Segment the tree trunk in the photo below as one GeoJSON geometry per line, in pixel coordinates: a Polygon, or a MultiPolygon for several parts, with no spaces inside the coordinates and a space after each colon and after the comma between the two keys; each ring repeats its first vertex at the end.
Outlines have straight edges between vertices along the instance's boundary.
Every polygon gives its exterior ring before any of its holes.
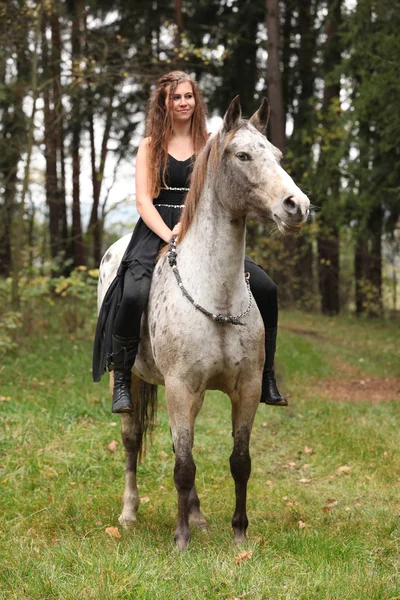
{"type": "MultiPolygon", "coordinates": [[[[319,285],[321,297],[321,309],[324,314],[338,314],[340,310],[339,291],[339,233],[338,218],[339,212],[336,208],[340,190],[340,174],[337,162],[337,150],[340,142],[333,134],[329,147],[321,153],[318,166],[319,186],[319,196],[318,201],[322,208],[318,218],[319,230],[317,238],[318,248],[318,263],[319,285]]],[[[332,77],[332,72],[341,62],[341,50],[339,40],[338,31],[341,21],[341,0],[328,0],[328,13],[325,27],[327,39],[325,43],[325,56],[324,67],[325,77],[332,77]]],[[[323,100],[323,116],[325,129],[334,132],[338,126],[336,113],[334,109],[334,102],[339,104],[340,86],[340,77],[336,75],[336,82],[328,84],[325,80],[323,100]]]]}
{"type": "Polygon", "coordinates": [[[370,241],[367,274],[368,280],[371,286],[371,296],[368,308],[368,315],[374,317],[378,317],[382,316],[383,309],[382,298],[382,241],[383,215],[382,208],[379,204],[372,212],[369,222],[369,233],[370,241]]]}
{"type": "Polygon", "coordinates": [[[89,110],[89,126],[91,153],[92,183],[93,187],[93,202],[89,226],[89,230],[93,237],[93,259],[95,265],[99,265],[101,258],[102,232],[102,223],[99,212],[101,191],[108,149],[108,143],[110,135],[113,115],[114,110],[113,105],[115,90],[112,90],[108,107],[102,141],[99,168],[96,167],[96,156],[94,130],[94,122],[93,107],[90,103],[89,110]]]}
{"type": "Polygon", "coordinates": [[[268,36],[267,48],[268,52],[267,67],[268,71],[267,75],[268,85],[268,98],[271,110],[269,128],[269,135],[271,142],[283,152],[285,148],[285,112],[283,99],[282,86],[280,67],[280,35],[279,12],[279,0],[266,0],[266,20],[268,36]]]}
{"type": "Polygon", "coordinates": [[[15,6],[11,6],[7,2],[6,13],[0,21],[1,40],[5,43],[11,41],[10,46],[4,47],[0,61],[0,81],[3,87],[1,102],[0,183],[3,192],[0,196],[0,276],[7,277],[11,275],[12,269],[12,226],[15,212],[17,208],[17,174],[22,152],[26,146],[26,120],[23,108],[23,101],[31,82],[31,65],[27,53],[28,43],[26,37],[10,41],[6,31],[8,19],[14,20],[18,18],[18,11],[15,6]],[[6,62],[13,63],[12,70],[16,69],[16,77],[8,83],[6,79],[6,62]],[[16,61],[11,57],[16,54],[16,61]]]}
{"type": "MultiPolygon", "coordinates": [[[[181,48],[181,38],[183,30],[183,19],[182,4],[182,0],[175,0],[175,4],[176,26],[175,47],[179,52],[181,48]]],[[[179,59],[177,62],[179,63],[179,59]]]]}
{"type": "Polygon", "coordinates": [[[43,74],[46,84],[43,91],[44,109],[44,135],[46,170],[46,200],[49,207],[49,216],[50,250],[53,261],[52,275],[59,275],[63,258],[64,242],[63,234],[64,226],[64,219],[63,208],[60,202],[60,198],[58,182],[57,157],[58,145],[58,130],[56,114],[54,108],[54,101],[52,89],[48,82],[52,80],[52,71],[49,64],[49,49],[46,35],[47,29],[47,20],[46,15],[43,15],[42,32],[42,60],[43,74]]]}
{"type": "Polygon", "coordinates": [[[80,200],[80,154],[79,154],[81,138],[81,96],[78,82],[79,74],[74,72],[75,66],[78,62],[81,52],[81,30],[83,10],[82,0],[80,0],[74,3],[72,20],[71,36],[74,88],[71,102],[72,106],[72,172],[72,248],[73,262],[74,266],[85,265],[85,252],[82,228],[80,200]]]}
{"type": "Polygon", "coordinates": [[[365,235],[361,235],[359,233],[356,240],[354,259],[355,283],[355,292],[356,314],[360,315],[365,312],[367,304],[367,300],[365,291],[367,266],[368,262],[368,244],[365,235]]]}
{"type": "MultiPolygon", "coordinates": [[[[60,31],[59,15],[57,13],[57,4],[53,2],[51,17],[51,37],[52,41],[51,56],[51,67],[53,83],[54,123],[56,130],[54,134],[57,141],[57,147],[58,179],[58,199],[60,215],[60,231],[62,238],[62,247],[65,253],[65,259],[71,258],[71,247],[68,229],[65,183],[65,161],[64,138],[64,119],[62,99],[63,95],[63,91],[61,81],[61,73],[62,47],[60,31]]],[[[71,269],[67,268],[67,272],[71,269]]]]}
{"type": "Polygon", "coordinates": [[[33,99],[31,115],[30,115],[28,132],[26,150],[27,154],[21,196],[13,234],[13,244],[14,242],[13,255],[12,290],[12,304],[15,309],[18,309],[20,305],[19,280],[22,263],[23,235],[23,221],[25,209],[25,199],[28,191],[30,168],[30,163],[34,140],[34,123],[36,112],[36,106],[38,91],[37,79],[38,63],[38,48],[43,12],[43,0],[37,7],[37,17],[33,50],[32,56],[31,79],[32,99],[33,99]]]}

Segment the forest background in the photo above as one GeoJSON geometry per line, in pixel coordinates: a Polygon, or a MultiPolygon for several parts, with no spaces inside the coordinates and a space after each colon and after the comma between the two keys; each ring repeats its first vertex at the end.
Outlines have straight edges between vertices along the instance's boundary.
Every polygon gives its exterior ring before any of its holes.
{"type": "Polygon", "coordinates": [[[268,235],[268,227],[249,222],[248,249],[267,270],[279,286],[281,304],[331,315],[349,311],[370,316],[396,317],[398,310],[400,179],[400,117],[398,111],[398,66],[400,62],[400,6],[398,1],[292,0],[164,0],[143,1],[69,0],[7,0],[0,5],[0,286],[3,332],[15,326],[24,297],[34,294],[81,294],[95,271],[108,244],[134,226],[134,156],[143,131],[146,103],[156,77],[170,69],[182,69],[196,76],[207,101],[210,117],[222,116],[232,98],[239,93],[244,114],[249,117],[266,95],[272,105],[268,138],[285,153],[284,166],[310,197],[315,209],[300,238],[268,235]]]}
{"type": "Polygon", "coordinates": [[[400,0],[116,0],[0,0],[0,600],[186,599],[235,600],[400,599],[400,462],[398,443],[400,397],[399,312],[400,113],[398,109],[400,50],[400,0]],[[197,488],[210,528],[209,534],[193,529],[190,549],[181,556],[171,550],[176,514],[170,429],[161,387],[153,440],[139,469],[141,506],[136,527],[124,532],[118,525],[123,479],[124,450],[117,432],[119,422],[111,412],[107,376],[94,386],[91,379],[92,340],[96,322],[97,266],[106,247],[134,226],[135,151],[143,134],[146,103],[156,77],[176,67],[196,76],[209,106],[210,127],[214,127],[234,96],[239,93],[244,114],[249,117],[266,94],[272,107],[268,138],[285,152],[284,165],[316,206],[300,237],[280,237],[257,223],[248,223],[248,249],[278,284],[281,307],[276,371],[280,389],[289,399],[288,409],[259,406],[252,434],[252,474],[249,487],[249,539],[240,550],[233,545],[230,528],[234,497],[228,462],[232,442],[230,401],[219,392],[209,392],[196,423],[197,488]]]}

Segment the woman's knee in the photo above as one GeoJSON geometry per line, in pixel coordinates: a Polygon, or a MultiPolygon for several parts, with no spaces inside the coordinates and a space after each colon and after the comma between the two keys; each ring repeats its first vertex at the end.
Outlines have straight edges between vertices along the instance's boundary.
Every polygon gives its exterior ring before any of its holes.
{"type": "Polygon", "coordinates": [[[264,270],[258,265],[251,262],[246,263],[246,268],[250,273],[250,285],[253,295],[257,300],[257,297],[269,302],[276,302],[278,293],[276,284],[274,282],[264,270]]]}
{"type": "Polygon", "coordinates": [[[120,305],[125,307],[129,306],[131,310],[142,312],[147,304],[150,287],[150,279],[147,277],[143,277],[138,280],[134,280],[132,276],[125,278],[123,293],[120,305]]]}

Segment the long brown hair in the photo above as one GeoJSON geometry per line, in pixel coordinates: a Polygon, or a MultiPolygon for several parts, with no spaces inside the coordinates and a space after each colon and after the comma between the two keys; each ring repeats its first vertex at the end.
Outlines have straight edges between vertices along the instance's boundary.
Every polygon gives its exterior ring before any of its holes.
{"type": "Polygon", "coordinates": [[[167,96],[172,97],[177,86],[184,81],[191,84],[195,101],[195,106],[191,124],[191,133],[195,158],[207,142],[208,136],[206,128],[206,106],[196,82],[187,74],[181,71],[172,71],[162,76],[157,82],[149,101],[146,123],[146,137],[150,137],[148,158],[149,164],[149,185],[153,198],[158,196],[161,188],[165,183],[165,176],[167,168],[168,154],[168,143],[173,124],[170,110],[166,103],[167,96]],[[161,164],[163,166],[162,173],[160,177],[161,164]]]}
{"type": "Polygon", "coordinates": [[[190,184],[190,190],[186,197],[181,219],[181,230],[177,242],[181,243],[187,232],[194,218],[197,209],[207,173],[208,165],[215,172],[218,167],[222,155],[230,143],[240,127],[240,124],[231,131],[226,136],[221,146],[221,134],[217,133],[215,136],[210,138],[206,146],[196,161],[191,177],[190,184]]]}

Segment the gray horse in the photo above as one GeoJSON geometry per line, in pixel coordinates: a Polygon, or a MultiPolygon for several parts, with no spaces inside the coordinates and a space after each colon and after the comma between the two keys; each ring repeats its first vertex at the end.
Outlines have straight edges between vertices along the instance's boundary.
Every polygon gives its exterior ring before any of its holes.
{"type": "MultiPolygon", "coordinates": [[[[246,217],[262,221],[273,220],[282,233],[299,231],[309,212],[309,200],[280,165],[281,153],[262,134],[267,125],[269,109],[266,99],[249,121],[242,120],[239,99],[235,98],[228,109],[220,132],[210,139],[196,161],[182,219],[182,230],[177,247],[160,258],[153,275],[148,306],[142,322],[141,341],[133,372],[132,392],[135,408],[134,414],[121,414],[122,437],[126,452],[126,474],[122,513],[118,520],[126,528],[135,521],[139,500],[136,479],[137,459],[155,401],[157,385],[165,385],[167,406],[175,453],[174,481],[178,494],[178,522],[175,534],[178,549],[186,548],[190,538],[189,522],[206,527],[195,487],[195,465],[192,455],[195,419],[201,408],[206,390],[221,390],[231,398],[233,449],[230,459],[231,472],[235,483],[236,503],[232,524],[237,542],[244,540],[248,523],[246,512],[246,496],[251,467],[249,444],[255,413],[259,404],[264,356],[264,328],[257,306],[252,300],[243,270],[245,250],[246,217]]],[[[107,251],[108,259],[100,267],[99,304],[115,275],[130,237],[126,235],[107,251]]]]}

